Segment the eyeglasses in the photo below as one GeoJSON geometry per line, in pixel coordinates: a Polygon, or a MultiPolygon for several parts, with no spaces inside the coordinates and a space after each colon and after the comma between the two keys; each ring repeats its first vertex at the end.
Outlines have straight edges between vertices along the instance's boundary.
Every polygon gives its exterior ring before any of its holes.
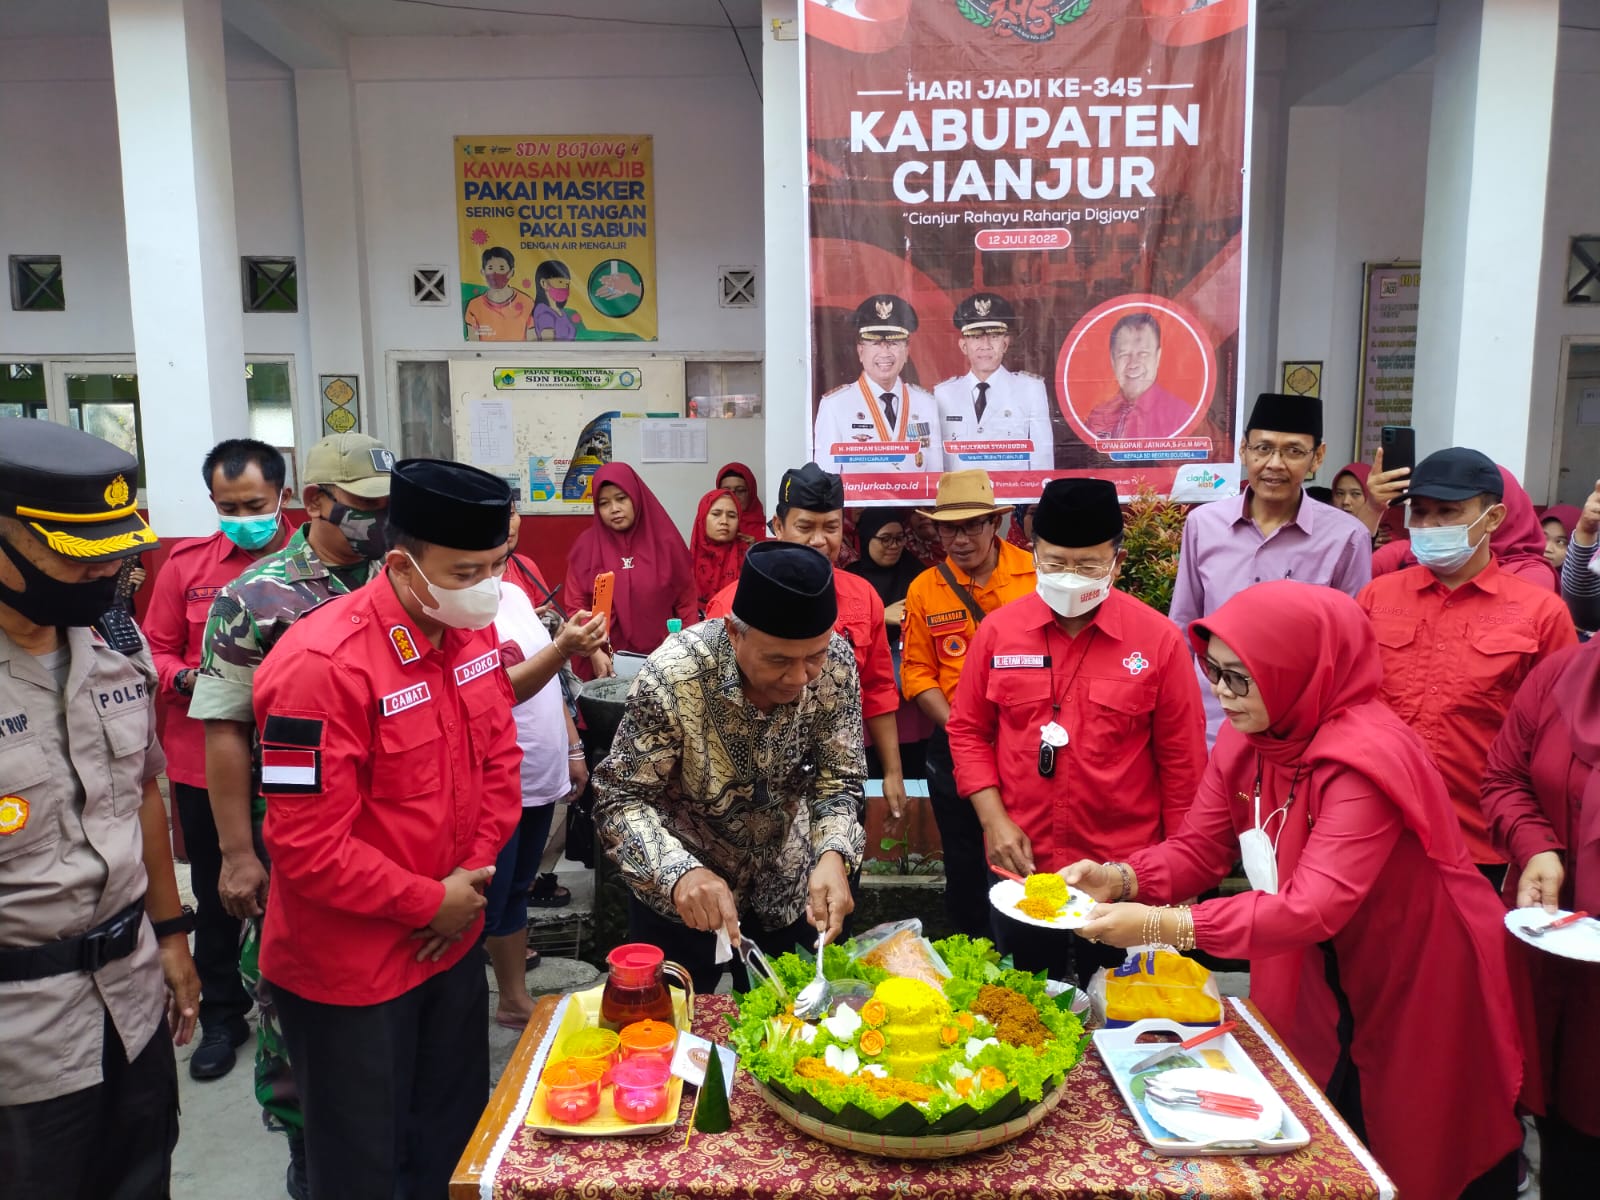
{"type": "Polygon", "coordinates": [[[901,535],[892,535],[876,534],[870,540],[877,541],[882,544],[885,548],[892,548],[903,546],[907,540],[905,536],[901,535]]]}
{"type": "Polygon", "coordinates": [[[951,544],[963,536],[973,540],[980,538],[989,527],[993,518],[985,517],[960,523],[936,522],[940,541],[951,544]]]}
{"type": "Polygon", "coordinates": [[[1272,443],[1253,443],[1247,445],[1246,449],[1254,457],[1264,462],[1268,461],[1277,454],[1287,464],[1300,464],[1309,459],[1315,450],[1308,450],[1299,444],[1292,444],[1280,446],[1272,443]]]}
{"type": "Polygon", "coordinates": [[[1221,682],[1233,696],[1240,698],[1246,697],[1250,694],[1251,681],[1250,677],[1236,670],[1225,669],[1208,658],[1202,658],[1202,668],[1207,679],[1213,685],[1221,682]]]}
{"type": "Polygon", "coordinates": [[[1066,564],[1036,560],[1036,567],[1039,572],[1048,575],[1053,575],[1070,572],[1089,579],[1104,579],[1109,577],[1114,567],[1114,563],[1078,563],[1066,564]]]}

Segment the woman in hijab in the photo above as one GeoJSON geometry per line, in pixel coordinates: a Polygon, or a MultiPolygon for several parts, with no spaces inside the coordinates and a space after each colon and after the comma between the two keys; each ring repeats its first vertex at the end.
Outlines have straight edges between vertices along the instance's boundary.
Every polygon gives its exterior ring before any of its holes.
{"type": "Polygon", "coordinates": [[[946,553],[938,534],[937,523],[922,514],[918,509],[907,509],[907,553],[926,567],[933,566],[945,559],[946,553]]]}
{"type": "MultiPolygon", "coordinates": [[[[1545,660],[1525,680],[1489,753],[1481,802],[1495,839],[1512,860],[1502,893],[1507,907],[1542,906],[1548,913],[1563,909],[1600,913],[1600,643],[1592,641],[1545,660]]],[[[1522,1008],[1522,1032],[1531,1070],[1530,1106],[1539,1113],[1541,1197],[1551,1200],[1593,1196],[1600,1173],[1600,1057],[1600,965],[1571,960],[1518,944],[1515,949],[1532,977],[1531,1002],[1522,1008]]]]}
{"type": "Polygon", "coordinates": [[[1026,551],[1032,551],[1031,521],[1036,504],[1016,504],[1011,514],[1006,540],[1026,551]]]}
{"type": "Polygon", "coordinates": [[[737,580],[750,542],[739,534],[740,509],[737,497],[732,491],[718,488],[707,493],[700,501],[690,539],[690,546],[699,610],[702,615],[713,597],[724,587],[737,580]]]}
{"type": "MultiPolygon", "coordinates": [[[[1371,499],[1366,485],[1373,468],[1370,464],[1355,462],[1346,465],[1333,477],[1331,505],[1361,519],[1371,499]]],[[[1409,537],[1405,524],[1405,511],[1398,507],[1387,507],[1382,509],[1377,529],[1373,532],[1373,544],[1375,549],[1395,540],[1405,540],[1409,537]]]]}
{"type": "Polygon", "coordinates": [[[1581,515],[1581,511],[1576,505],[1549,505],[1540,516],[1541,526],[1546,536],[1544,556],[1559,577],[1566,558],[1571,536],[1581,515]]]}
{"type": "Polygon", "coordinates": [[[863,510],[856,521],[862,557],[848,569],[871,584],[884,604],[886,622],[890,629],[890,643],[896,644],[904,610],[904,601],[911,582],[926,568],[906,553],[906,520],[911,510],[891,507],[876,507],[863,510]]]}
{"type": "Polygon", "coordinates": [[[718,470],[716,487],[732,494],[739,508],[738,531],[746,546],[754,542],[765,540],[769,537],[768,523],[762,500],[759,496],[755,476],[749,467],[739,462],[731,462],[718,470]]]}
{"type": "Polygon", "coordinates": [[[1189,628],[1190,641],[1227,716],[1186,823],[1176,836],[1119,864],[1075,863],[1061,873],[1102,902],[1079,934],[1120,947],[1155,942],[1251,961],[1251,997],[1397,1184],[1402,1197],[1513,1197],[1522,1130],[1514,1111],[1522,1076],[1500,907],[1469,857],[1447,790],[1421,739],[1377,699],[1382,670],[1371,625],[1355,602],[1335,589],[1275,580],[1246,590],[1189,628]],[[1242,855],[1253,890],[1188,906],[1152,908],[1215,887],[1242,855]]]}
{"type": "MultiPolygon", "coordinates": [[[[594,514],[592,526],[580,535],[570,551],[566,584],[569,608],[592,609],[596,576],[611,571],[615,579],[608,641],[612,649],[647,654],[656,649],[667,635],[667,620],[675,617],[691,624],[698,618],[694,573],[686,545],[657,498],[628,464],[612,463],[600,468],[593,477],[594,514]]],[[[596,678],[613,674],[611,654],[602,648],[589,658],[596,678]]]]}
{"type": "MultiPolygon", "coordinates": [[[[1502,465],[1500,470],[1505,486],[1502,502],[1507,510],[1506,518],[1491,537],[1491,549],[1501,569],[1537,585],[1557,592],[1557,575],[1545,558],[1545,534],[1530,498],[1517,479],[1502,465]]],[[[1418,564],[1407,541],[1393,541],[1373,553],[1372,572],[1373,577],[1418,564]]]]}

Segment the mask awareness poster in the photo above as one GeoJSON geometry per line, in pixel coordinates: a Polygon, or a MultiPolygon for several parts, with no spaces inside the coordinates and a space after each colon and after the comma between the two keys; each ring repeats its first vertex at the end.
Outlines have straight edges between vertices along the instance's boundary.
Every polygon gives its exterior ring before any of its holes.
{"type": "Polygon", "coordinates": [[[646,135],[456,136],[455,140],[455,200],[458,226],[463,334],[466,341],[565,343],[596,341],[654,341],[657,337],[652,138],[646,135]]]}
{"type": "Polygon", "coordinates": [[[942,471],[984,468],[1002,500],[1034,500],[1050,478],[1084,474],[1112,479],[1126,498],[1145,485],[1183,499],[1207,499],[1236,493],[1249,80],[1253,53],[1250,0],[994,0],[805,0],[803,14],[815,459],[844,476],[850,504],[930,500],[942,471]]]}

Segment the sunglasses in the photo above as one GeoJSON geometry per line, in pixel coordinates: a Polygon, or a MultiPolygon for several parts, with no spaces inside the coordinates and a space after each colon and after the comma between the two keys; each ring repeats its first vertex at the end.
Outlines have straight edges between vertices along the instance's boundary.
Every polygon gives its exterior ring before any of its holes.
{"type": "Polygon", "coordinates": [[[1247,697],[1250,693],[1251,681],[1250,677],[1236,670],[1225,669],[1208,658],[1202,660],[1202,668],[1206,677],[1211,684],[1222,683],[1232,695],[1241,698],[1247,697]]]}

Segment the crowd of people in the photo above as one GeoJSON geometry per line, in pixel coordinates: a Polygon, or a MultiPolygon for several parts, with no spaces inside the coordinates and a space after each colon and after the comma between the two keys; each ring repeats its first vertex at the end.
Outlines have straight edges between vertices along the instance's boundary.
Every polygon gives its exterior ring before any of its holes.
{"type": "Polygon", "coordinates": [[[1350,463],[1313,497],[1325,452],[1319,401],[1268,393],[1255,402],[1239,446],[1247,488],[1188,514],[1169,614],[1120,589],[1125,517],[1111,482],[1057,478],[1029,505],[1000,504],[984,470],[945,472],[931,507],[846,510],[842,479],[811,462],[785,472],[766,504],[748,466],[723,466],[684,532],[630,465],[612,462],[593,476],[594,520],[570,550],[562,600],[519,546],[515,497],[502,479],[454,462],[403,459],[359,433],[322,439],[300,470],[304,523],[287,520],[286,463],[259,441],[221,442],[200,466],[220,530],[175,544],[156,571],[139,638],[110,617],[129,563],[156,541],[131,500],[137,461],[87,434],[41,421],[0,420],[0,1020],[0,1173],[24,1195],[164,1197],[178,1130],[175,1045],[200,1037],[187,1069],[202,1082],[228,1074],[256,1016],[254,1084],[266,1124],[287,1134],[291,1197],[440,1196],[489,1094],[488,1021],[519,1029],[529,1021],[527,907],[567,899],[544,860],[555,805],[586,792],[600,841],[629,890],[629,932],[686,966],[699,988],[749,984],[733,945],[750,935],[771,951],[845,935],[860,884],[868,780],[879,780],[889,820],[907,817],[909,779],[924,779],[944,850],[946,923],[994,940],[1021,967],[1080,982],[1150,942],[1250,961],[1252,999],[1408,1197],[1511,1197],[1518,1189],[1524,1113],[1538,1123],[1544,1196],[1583,1196],[1600,1166],[1600,1042],[1592,1032],[1600,969],[1523,947],[1502,926],[1507,908],[1600,909],[1600,657],[1579,639],[1600,622],[1600,483],[1583,508],[1536,509],[1512,475],[1475,448],[1440,448],[1409,469],[1350,463]],[[1061,873],[1099,903],[1077,932],[1038,931],[995,915],[986,897],[996,871],[1061,873]],[[615,740],[590,768],[574,706],[581,679],[617,674],[619,653],[640,659],[615,740]],[[181,909],[158,776],[165,772],[190,867],[196,911],[181,909]],[[1249,888],[1215,891],[1240,862],[1249,888]]]}

